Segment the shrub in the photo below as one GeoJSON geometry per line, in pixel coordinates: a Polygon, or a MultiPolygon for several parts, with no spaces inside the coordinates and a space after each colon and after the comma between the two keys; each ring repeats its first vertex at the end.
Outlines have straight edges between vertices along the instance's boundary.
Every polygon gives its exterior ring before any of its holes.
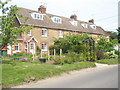
{"type": "Polygon", "coordinates": [[[97,60],[104,59],[105,59],[106,56],[105,55],[103,51],[99,50],[96,51],[97,60]]]}
{"type": "Polygon", "coordinates": [[[61,56],[56,56],[54,60],[56,64],[63,64],[68,63],[66,64],[71,64],[75,62],[80,62],[85,60],[84,56],[83,55],[85,54],[78,54],[74,52],[69,52],[64,55],[66,56],[59,57],[61,56]]]}
{"type": "Polygon", "coordinates": [[[10,56],[12,57],[16,57],[25,56],[27,54],[24,52],[16,52],[18,53],[14,53],[14,54],[10,56]]]}
{"type": "Polygon", "coordinates": [[[64,60],[65,60],[64,57],[56,56],[54,60],[55,62],[55,64],[64,64],[65,63],[64,60]]]}
{"type": "Polygon", "coordinates": [[[41,51],[41,50],[38,45],[36,48],[36,54],[39,55],[40,55],[41,51]]]}
{"type": "Polygon", "coordinates": [[[18,52],[10,56],[13,58],[18,57],[22,57],[31,58],[32,56],[31,52],[30,54],[26,54],[25,52],[18,52]]]}

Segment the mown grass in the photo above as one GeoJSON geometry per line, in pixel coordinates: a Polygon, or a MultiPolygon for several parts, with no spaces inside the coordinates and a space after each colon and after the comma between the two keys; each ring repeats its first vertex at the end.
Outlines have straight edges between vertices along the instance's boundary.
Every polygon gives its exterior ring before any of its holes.
{"type": "Polygon", "coordinates": [[[3,63],[2,66],[2,84],[4,88],[13,86],[14,85],[22,84],[24,81],[24,80],[29,78],[30,77],[35,77],[36,80],[40,80],[46,78],[46,77],[50,77],[56,75],[60,75],[61,73],[73,70],[76,70],[84,68],[95,67],[96,65],[94,63],[90,62],[83,62],[71,64],[58,65],[46,64],[37,63],[23,62],[13,62],[16,64],[7,63],[3,63]]]}
{"type": "Polygon", "coordinates": [[[99,63],[111,65],[112,64],[118,64],[118,59],[104,59],[96,61],[99,63]]]}

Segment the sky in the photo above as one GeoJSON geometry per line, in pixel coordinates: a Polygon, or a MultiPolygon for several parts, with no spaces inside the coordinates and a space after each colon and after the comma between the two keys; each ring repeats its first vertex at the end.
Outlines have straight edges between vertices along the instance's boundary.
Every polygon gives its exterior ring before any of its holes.
{"type": "MultiPolygon", "coordinates": [[[[69,18],[71,14],[76,14],[78,20],[87,21],[91,19],[94,19],[95,23],[97,26],[101,26],[104,30],[109,31],[116,31],[116,30],[118,26],[118,3],[120,0],[12,0],[7,4],[12,5],[17,5],[17,6],[26,8],[34,10],[38,10],[38,8],[41,4],[45,4],[47,9],[47,13],[53,14],[61,16],[67,17],[69,18]]],[[[6,0],[1,0],[4,1],[6,0]]]]}

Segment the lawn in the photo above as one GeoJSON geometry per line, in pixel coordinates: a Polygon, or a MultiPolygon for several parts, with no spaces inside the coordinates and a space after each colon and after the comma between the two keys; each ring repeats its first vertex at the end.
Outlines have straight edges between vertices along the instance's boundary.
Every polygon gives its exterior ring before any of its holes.
{"type": "Polygon", "coordinates": [[[112,64],[118,64],[118,59],[104,59],[96,61],[99,63],[111,65],[112,64]]]}
{"type": "Polygon", "coordinates": [[[9,87],[16,85],[22,84],[24,82],[30,79],[31,77],[35,79],[36,80],[40,80],[45,78],[54,76],[55,75],[59,75],[64,72],[75,70],[80,70],[78,69],[86,68],[95,67],[96,65],[94,63],[90,62],[83,62],[71,64],[58,65],[48,64],[35,63],[27,62],[21,62],[17,61],[13,63],[3,63],[2,66],[2,84],[4,88],[9,87]]]}

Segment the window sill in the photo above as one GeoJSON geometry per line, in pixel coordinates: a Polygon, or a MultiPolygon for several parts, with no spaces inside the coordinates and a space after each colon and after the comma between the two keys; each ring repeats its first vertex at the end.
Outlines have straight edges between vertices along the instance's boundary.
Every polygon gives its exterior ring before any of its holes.
{"type": "Polygon", "coordinates": [[[44,37],[48,37],[46,36],[41,36],[44,37]]]}
{"type": "Polygon", "coordinates": [[[47,52],[49,50],[43,50],[42,48],[42,51],[47,52]]]}
{"type": "Polygon", "coordinates": [[[63,38],[63,36],[59,36],[59,38],[63,38]]]}
{"type": "Polygon", "coordinates": [[[15,50],[15,51],[12,52],[14,53],[21,52],[19,50],[15,50]]]}

